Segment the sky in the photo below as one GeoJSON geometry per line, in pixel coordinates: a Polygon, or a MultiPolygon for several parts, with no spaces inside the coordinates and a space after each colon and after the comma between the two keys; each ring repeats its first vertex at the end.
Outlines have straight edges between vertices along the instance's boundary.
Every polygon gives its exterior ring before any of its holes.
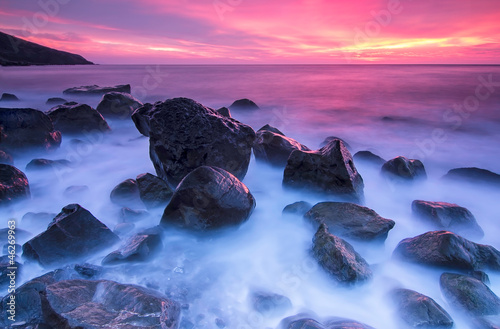
{"type": "Polygon", "coordinates": [[[56,49],[77,53],[98,64],[356,64],[376,63],[383,64],[500,64],[500,0],[291,0],[84,0],[0,0],[0,31],[56,49]]]}

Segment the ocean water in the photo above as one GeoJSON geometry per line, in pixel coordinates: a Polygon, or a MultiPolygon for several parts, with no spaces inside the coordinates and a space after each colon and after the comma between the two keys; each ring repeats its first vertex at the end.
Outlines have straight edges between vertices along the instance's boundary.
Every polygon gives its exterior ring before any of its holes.
{"type": "MultiPolygon", "coordinates": [[[[500,173],[500,66],[343,65],[169,66],[121,66],[104,65],[100,66],[9,67],[0,69],[0,92],[15,93],[22,101],[15,103],[2,103],[1,107],[32,107],[45,111],[51,107],[44,104],[48,97],[62,97],[96,106],[101,97],[75,97],[62,95],[63,89],[83,85],[110,85],[131,83],[133,95],[145,103],[176,97],[190,97],[211,108],[229,106],[235,99],[250,98],[262,108],[257,112],[232,111],[233,117],[257,129],[268,123],[312,149],[317,149],[326,136],[341,137],[350,144],[352,153],[367,149],[387,159],[401,155],[422,160],[429,176],[426,182],[413,186],[394,186],[382,179],[377,169],[361,164],[355,163],[365,182],[366,206],[397,223],[383,246],[352,242],[355,248],[372,266],[375,278],[369,283],[352,288],[338,287],[309,255],[314,229],[300,217],[282,217],[281,212],[286,205],[301,200],[317,203],[328,199],[281,189],[283,170],[252,160],[244,182],[256,198],[257,206],[250,219],[236,230],[199,238],[184,232],[168,231],[163,239],[164,250],[151,262],[110,269],[106,277],[125,283],[134,283],[157,289],[189,305],[182,317],[196,324],[195,328],[216,328],[215,318],[224,320],[228,328],[274,328],[283,317],[303,312],[315,313],[318,318],[333,316],[349,317],[377,328],[400,328],[387,294],[392,287],[401,286],[419,291],[433,298],[451,314],[458,328],[468,328],[468,320],[446,302],[439,289],[439,277],[442,271],[392,260],[392,252],[400,240],[426,232],[430,229],[411,216],[411,202],[416,199],[451,202],[469,208],[485,232],[484,238],[475,241],[500,248],[500,212],[498,208],[499,191],[480,185],[445,184],[440,178],[451,168],[476,166],[500,173]],[[293,308],[279,316],[267,316],[251,309],[248,299],[249,293],[256,289],[284,294],[292,300],[293,308]]],[[[120,222],[119,207],[110,202],[109,193],[119,182],[145,172],[155,173],[148,154],[148,139],[140,135],[130,120],[108,121],[113,130],[110,134],[89,136],[86,147],[77,147],[64,137],[60,149],[48,154],[24,154],[14,162],[22,171],[32,158],[67,159],[73,162],[70,169],[50,173],[26,172],[32,189],[32,200],[1,212],[5,227],[7,218],[18,218],[18,227],[37,235],[46,228],[46,222],[37,226],[23,224],[22,217],[28,211],[57,213],[68,203],[79,203],[112,229],[120,222]],[[64,196],[63,191],[71,185],[87,185],[91,193],[71,198],[64,196]]],[[[49,270],[28,263],[19,284],[49,270]]],[[[157,225],[163,211],[159,208],[150,218],[136,224],[137,230],[157,225]]],[[[493,292],[500,294],[500,275],[489,272],[493,292]]],[[[88,262],[98,264],[110,250],[91,256],[88,262]]]]}

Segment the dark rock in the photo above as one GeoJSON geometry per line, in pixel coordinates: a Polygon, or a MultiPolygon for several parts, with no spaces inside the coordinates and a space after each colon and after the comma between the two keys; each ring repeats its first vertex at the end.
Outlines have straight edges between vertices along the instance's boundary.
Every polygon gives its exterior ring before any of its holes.
{"type": "Polygon", "coordinates": [[[412,290],[399,288],[391,291],[390,295],[397,307],[397,313],[400,319],[410,327],[413,328],[452,328],[454,323],[453,320],[447,312],[437,303],[431,298],[412,290]]]}
{"type": "Polygon", "coordinates": [[[477,244],[451,232],[445,231],[431,231],[412,238],[408,238],[401,241],[394,251],[393,256],[405,261],[426,265],[462,270],[475,270],[488,269],[500,271],[500,252],[493,247],[488,245],[477,244]]]}
{"type": "Polygon", "coordinates": [[[96,109],[100,113],[105,117],[114,118],[129,118],[135,110],[143,105],[140,101],[136,99],[131,95],[127,93],[119,92],[109,92],[104,95],[101,100],[96,109]]]}
{"type": "Polygon", "coordinates": [[[469,276],[452,273],[442,273],[440,280],[440,286],[443,294],[450,304],[464,310],[469,313],[476,316],[493,315],[500,314],[500,298],[491,291],[484,283],[477,279],[469,276]]]}
{"type": "Polygon", "coordinates": [[[268,124],[266,124],[257,131],[267,131],[272,132],[279,135],[285,136],[285,134],[281,132],[278,128],[271,126],[268,124]]]}
{"type": "Polygon", "coordinates": [[[139,187],[136,181],[132,179],[128,179],[118,184],[110,193],[110,198],[111,202],[123,207],[132,206],[140,206],[141,204],[139,187]]]}
{"type": "Polygon", "coordinates": [[[75,186],[70,186],[66,188],[64,192],[63,191],[64,196],[69,197],[79,197],[86,194],[90,191],[89,187],[85,185],[73,185],[75,186]]]}
{"type": "MultiPolygon", "coordinates": [[[[13,165],[14,163],[12,156],[4,151],[0,150],[0,164],[4,164],[13,165]]],[[[1,137],[0,140],[1,142],[1,137]]]]}
{"type": "Polygon", "coordinates": [[[371,209],[351,203],[337,202],[322,202],[317,204],[303,216],[317,226],[324,224],[328,227],[329,232],[342,237],[363,240],[375,240],[384,241],[387,237],[388,233],[395,225],[394,221],[384,218],[371,209]]]}
{"type": "Polygon", "coordinates": [[[58,148],[61,142],[61,133],[55,130],[51,120],[47,115],[40,111],[28,108],[18,109],[10,109],[0,108],[0,147],[12,153],[19,153],[26,149],[33,148],[37,149],[50,150],[58,148]]]}
{"type": "Polygon", "coordinates": [[[76,87],[69,88],[63,91],[63,94],[92,95],[103,95],[107,93],[114,92],[128,93],[129,95],[131,92],[131,88],[129,84],[124,85],[118,85],[110,87],[101,87],[97,85],[92,85],[76,87]]]}
{"type": "Polygon", "coordinates": [[[362,162],[367,163],[378,166],[381,166],[387,161],[385,160],[379,156],[369,151],[360,151],[355,154],[354,153],[353,159],[357,162],[362,162]]]}
{"type": "Polygon", "coordinates": [[[67,160],[63,159],[59,160],[37,159],[32,159],[26,166],[26,171],[48,170],[49,169],[55,170],[59,170],[62,168],[67,168],[71,166],[71,162],[67,160]]]}
{"type": "Polygon", "coordinates": [[[137,234],[132,237],[119,249],[109,254],[103,259],[102,264],[107,265],[136,262],[143,262],[151,259],[162,247],[162,242],[159,234],[137,234]]]}
{"type": "Polygon", "coordinates": [[[132,231],[135,227],[136,226],[132,223],[119,223],[114,227],[113,232],[117,235],[122,236],[127,234],[132,231]]]}
{"type": "Polygon", "coordinates": [[[279,294],[263,292],[253,292],[250,297],[252,308],[263,316],[268,317],[278,316],[283,314],[288,310],[292,308],[292,304],[289,298],[279,294]]]}
{"type": "Polygon", "coordinates": [[[234,176],[228,172],[222,169],[214,167],[202,166],[194,170],[190,173],[181,181],[170,202],[165,209],[161,222],[162,225],[172,224],[198,231],[208,230],[237,225],[247,220],[255,207],[255,199],[245,185],[234,176]]]}
{"type": "Polygon", "coordinates": [[[261,130],[256,133],[256,137],[253,144],[253,149],[256,159],[261,161],[270,163],[271,165],[280,166],[285,166],[290,155],[295,150],[306,151],[310,151],[310,149],[291,138],[266,130],[261,130]]]}
{"type": "Polygon", "coordinates": [[[153,108],[157,106],[161,106],[161,102],[156,102],[154,105],[149,103],[145,103],[142,107],[140,107],[133,112],[131,117],[136,127],[141,134],[147,137],[150,137],[150,118],[153,113],[153,108]]]}
{"type": "Polygon", "coordinates": [[[46,102],[46,105],[61,105],[68,102],[64,99],[59,97],[51,97],[53,98],[49,98],[46,102]]]}
{"type": "Polygon", "coordinates": [[[119,238],[113,233],[101,222],[93,216],[90,212],[79,205],[72,204],[65,207],[61,211],[48,226],[47,230],[27,242],[23,246],[23,257],[28,259],[37,261],[44,266],[71,261],[76,261],[92,254],[104,248],[108,248],[119,241],[119,238]]]}
{"type": "Polygon", "coordinates": [[[25,199],[30,198],[30,190],[28,180],[24,173],[12,166],[4,164],[0,164],[0,207],[10,205],[13,201],[25,199]]]}
{"type": "Polygon", "coordinates": [[[64,134],[79,134],[102,133],[110,131],[111,129],[100,113],[88,105],[84,104],[65,103],[65,104],[54,107],[46,112],[53,122],[55,127],[64,134]]]}
{"type": "Polygon", "coordinates": [[[300,314],[283,319],[280,323],[279,329],[374,329],[369,326],[359,322],[349,319],[337,317],[334,317],[327,320],[324,325],[310,317],[305,314],[300,314]]]}
{"type": "Polygon", "coordinates": [[[246,99],[240,99],[233,102],[229,107],[230,110],[258,110],[259,108],[257,105],[257,104],[250,100],[245,98],[246,99]]]}
{"type": "MultiPolygon", "coordinates": [[[[17,279],[20,275],[22,269],[22,265],[13,259],[17,259],[14,252],[14,254],[7,255],[0,257],[0,289],[3,289],[13,287],[15,288],[16,284],[15,283],[17,279]],[[13,258],[9,258],[10,255],[13,258]],[[14,267],[17,269],[12,269],[14,267]]],[[[15,250],[12,247],[11,250],[15,250]]]]}
{"type": "Polygon", "coordinates": [[[313,239],[313,255],[322,267],[337,281],[344,284],[352,284],[369,280],[372,276],[372,272],[368,264],[354,249],[349,243],[340,238],[329,233],[325,225],[321,224],[313,239]]]}
{"type": "Polygon", "coordinates": [[[312,208],[312,204],[309,203],[304,201],[299,201],[288,205],[283,209],[282,214],[286,214],[303,216],[306,213],[312,208]]]}
{"type": "Polygon", "coordinates": [[[412,208],[413,214],[425,220],[433,225],[437,229],[444,229],[458,234],[478,238],[484,237],[484,233],[471,212],[466,208],[453,204],[442,202],[435,202],[416,200],[412,204],[412,208]]]}
{"type": "MultiPolygon", "coordinates": [[[[175,186],[191,171],[201,166],[215,166],[230,172],[239,179],[243,179],[247,171],[251,155],[251,150],[255,137],[255,133],[252,128],[233,119],[221,116],[215,111],[187,98],[176,98],[160,102],[140,108],[134,112],[136,126],[138,113],[141,113],[149,125],[150,147],[150,156],[159,177],[168,182],[170,186],[175,186]]],[[[137,127],[140,131],[144,128],[137,127]]]]}
{"type": "Polygon", "coordinates": [[[226,325],[225,321],[219,318],[216,318],[215,320],[215,324],[216,324],[218,328],[225,328],[226,326],[226,325]]]}
{"type": "Polygon", "coordinates": [[[33,225],[38,225],[43,224],[41,225],[47,226],[52,220],[54,218],[58,215],[54,213],[38,212],[40,213],[29,212],[25,214],[24,215],[21,220],[22,224],[26,227],[30,227],[33,225]]]}
{"type": "Polygon", "coordinates": [[[382,166],[381,173],[387,177],[393,179],[398,179],[408,181],[413,181],[425,179],[427,178],[426,172],[423,164],[420,160],[408,159],[402,156],[399,156],[388,161],[382,166]]]}
{"type": "Polygon", "coordinates": [[[331,142],[335,140],[339,140],[342,141],[347,149],[351,150],[351,145],[344,140],[344,139],[334,136],[328,136],[330,137],[326,137],[320,144],[320,147],[323,147],[327,145],[331,142]]]}
{"type": "Polygon", "coordinates": [[[328,329],[375,329],[372,327],[354,320],[337,317],[325,322],[325,327],[328,329]]]}
{"type": "Polygon", "coordinates": [[[223,107],[217,110],[217,112],[221,115],[225,117],[232,118],[231,113],[229,109],[225,107],[223,107]]]}
{"type": "Polygon", "coordinates": [[[137,185],[139,190],[140,198],[147,208],[151,208],[164,207],[167,205],[173,194],[172,190],[165,181],[160,178],[149,173],[145,173],[137,176],[136,179],[137,185]]]}
{"type": "Polygon", "coordinates": [[[279,328],[282,329],[325,329],[327,328],[320,323],[313,319],[309,318],[299,318],[296,316],[291,316],[293,317],[286,318],[281,321],[279,328]]]}
{"type": "Polygon", "coordinates": [[[19,101],[19,99],[16,95],[8,93],[3,93],[0,99],[0,101],[19,101]]]}
{"type": "Polygon", "coordinates": [[[124,223],[130,223],[137,222],[149,217],[150,215],[148,211],[144,210],[135,210],[125,207],[123,207],[120,211],[120,217],[124,223]]]}
{"type": "Polygon", "coordinates": [[[443,179],[456,181],[460,181],[470,183],[478,184],[491,185],[496,187],[500,186],[500,175],[496,173],[492,172],[488,170],[474,167],[468,168],[458,168],[449,170],[447,174],[443,176],[443,179]]]}
{"type": "Polygon", "coordinates": [[[287,187],[299,189],[306,189],[320,193],[324,193],[354,201],[361,202],[364,198],[363,190],[364,186],[362,177],[358,172],[355,167],[350,153],[341,140],[334,140],[324,147],[316,151],[302,151],[296,150],[291,153],[284,172],[283,185],[287,187]]]}

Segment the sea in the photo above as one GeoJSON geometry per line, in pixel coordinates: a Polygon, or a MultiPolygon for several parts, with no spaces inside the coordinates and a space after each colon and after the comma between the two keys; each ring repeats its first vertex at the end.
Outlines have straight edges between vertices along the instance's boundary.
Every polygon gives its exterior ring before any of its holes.
{"type": "MultiPolygon", "coordinates": [[[[283,170],[252,159],[244,182],[255,197],[257,205],[249,220],[236,229],[202,237],[179,231],[168,231],[163,238],[163,250],[150,262],[108,268],[106,279],[149,287],[183,303],[183,319],[185,328],[216,328],[223,322],[227,328],[276,328],[283,317],[304,313],[320,319],[337,316],[353,319],[376,328],[402,328],[388,294],[395,286],[413,289],[432,298],[447,310],[455,321],[455,328],[472,328],[468,317],[448,303],[441,293],[438,280],[443,270],[402,262],[391,255],[401,239],[419,235],[433,229],[412,215],[411,204],[414,199],[455,203],[469,209],[485,232],[485,237],[472,241],[500,248],[500,190],[478,184],[447,183],[442,178],[450,169],[462,167],[480,167],[500,174],[500,66],[463,65],[96,65],[92,66],[40,66],[0,68],[0,92],[13,93],[21,99],[17,102],[1,102],[0,107],[28,107],[46,111],[51,107],[44,102],[50,97],[61,97],[96,107],[101,97],[62,95],[64,89],[77,86],[130,84],[133,96],[143,102],[155,102],[177,97],[189,97],[211,108],[227,107],[235,100],[245,98],[253,100],[261,109],[252,111],[232,111],[233,117],[257,130],[267,123],[312,149],[318,149],[327,136],[336,136],[348,143],[351,154],[367,149],[387,160],[399,156],[422,160],[429,178],[424,182],[410,185],[392,183],[380,175],[380,168],[354,162],[364,181],[365,205],[397,223],[383,245],[349,241],[373,268],[374,276],[370,282],[352,287],[338,286],[310,255],[315,229],[300,216],[282,216],[284,206],[297,201],[314,203],[331,200],[327,197],[282,189],[283,170]],[[292,308],[270,314],[252,309],[251,295],[256,290],[284,295],[292,301],[292,308]]],[[[139,133],[130,119],[108,120],[112,133],[80,137],[89,141],[83,149],[64,136],[60,149],[47,154],[26,153],[15,159],[15,166],[25,171],[30,183],[32,199],[0,212],[0,228],[7,226],[7,219],[17,219],[17,227],[35,235],[45,230],[48,223],[24,224],[22,218],[26,212],[45,212],[57,214],[66,205],[77,202],[112,229],[120,223],[120,208],[110,202],[109,193],[120,182],[146,172],[155,173],[149,154],[149,141],[139,133]],[[34,158],[67,159],[73,163],[70,168],[53,172],[26,172],[26,164],[34,158]],[[71,197],[64,195],[65,188],[76,185],[88,185],[89,193],[71,197]]],[[[27,262],[17,284],[21,284],[52,269],[27,262]]],[[[159,224],[163,209],[151,211],[151,217],[135,224],[135,232],[159,224]]],[[[500,296],[500,274],[488,271],[491,290],[500,296]]],[[[112,248],[86,258],[87,263],[98,265],[112,248]]],[[[18,243],[23,244],[29,237],[19,237],[18,243]]]]}

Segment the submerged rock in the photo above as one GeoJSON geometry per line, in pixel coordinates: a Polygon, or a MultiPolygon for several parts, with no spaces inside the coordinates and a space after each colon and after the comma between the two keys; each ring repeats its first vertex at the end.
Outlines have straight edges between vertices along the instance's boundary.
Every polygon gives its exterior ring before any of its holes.
{"type": "MultiPolygon", "coordinates": [[[[22,270],[22,265],[15,260],[12,264],[12,259],[7,255],[0,257],[0,289],[10,288],[15,287],[15,284],[11,284],[11,281],[16,281],[16,277],[19,277],[22,270]],[[12,271],[12,267],[16,267],[15,275],[12,277],[9,275],[12,271]]],[[[7,248],[7,252],[10,252],[9,248],[7,248]]],[[[17,259],[17,256],[14,258],[17,259]]],[[[14,254],[9,254],[12,255],[14,254]]]]}
{"type": "Polygon", "coordinates": [[[267,162],[275,166],[285,166],[290,155],[295,150],[306,151],[310,151],[310,149],[293,139],[277,133],[267,130],[260,130],[256,132],[256,137],[253,144],[253,149],[256,159],[265,162],[267,162]]]}
{"type": "Polygon", "coordinates": [[[472,213],[467,209],[454,204],[443,202],[434,202],[419,200],[415,200],[412,204],[412,208],[413,214],[421,218],[430,223],[438,229],[443,229],[451,231],[455,233],[476,238],[480,238],[484,236],[484,232],[478,224],[472,213]]]}
{"type": "Polygon", "coordinates": [[[362,162],[376,166],[382,166],[385,162],[386,164],[386,160],[385,160],[379,156],[369,151],[358,151],[358,152],[354,154],[353,159],[357,162],[362,162]]]}
{"type": "Polygon", "coordinates": [[[53,213],[41,212],[37,213],[31,212],[27,212],[29,213],[24,214],[21,220],[21,223],[26,227],[30,227],[34,225],[42,225],[47,226],[57,214],[53,213]]]}
{"type": "Polygon", "coordinates": [[[71,166],[71,162],[67,160],[63,159],[58,160],[40,159],[32,159],[26,166],[26,171],[31,171],[46,170],[50,169],[57,170],[63,168],[67,168],[71,166]]]}
{"type": "Polygon", "coordinates": [[[44,266],[71,261],[73,262],[91,255],[96,252],[109,247],[118,242],[119,238],[101,222],[93,216],[90,212],[79,205],[75,204],[71,204],[63,208],[61,212],[56,216],[45,231],[30,240],[23,245],[23,257],[36,261],[44,266]]]}
{"type": "Polygon", "coordinates": [[[451,232],[445,231],[431,231],[412,238],[408,238],[403,240],[399,243],[394,251],[393,255],[402,260],[419,264],[449,268],[460,270],[475,270],[488,269],[500,271],[500,252],[492,246],[477,244],[451,232]]]}
{"type": "Polygon", "coordinates": [[[452,181],[459,181],[477,184],[491,185],[496,187],[500,187],[500,175],[496,173],[492,172],[488,170],[474,167],[468,168],[458,168],[449,170],[447,174],[443,176],[444,179],[452,181]]]}
{"type": "Polygon", "coordinates": [[[388,161],[382,166],[381,173],[385,176],[392,179],[399,179],[407,181],[413,181],[425,179],[427,178],[427,176],[424,165],[420,160],[408,159],[402,156],[399,156],[388,161]]]}
{"type": "Polygon", "coordinates": [[[310,210],[313,206],[313,205],[307,202],[303,201],[299,201],[292,204],[287,205],[282,211],[283,215],[287,214],[292,215],[297,215],[302,216],[310,210]]]}
{"type": "Polygon", "coordinates": [[[86,195],[89,191],[90,193],[90,189],[88,186],[84,185],[75,185],[67,187],[63,193],[63,195],[70,198],[71,197],[80,197],[86,195]]]}
{"type": "Polygon", "coordinates": [[[110,198],[111,202],[123,207],[140,207],[142,204],[140,196],[140,190],[137,181],[133,179],[127,179],[114,187],[110,194],[110,198]]]}
{"type": "Polygon", "coordinates": [[[313,256],[326,271],[338,282],[344,284],[352,284],[360,282],[364,282],[372,278],[372,272],[368,264],[361,255],[359,255],[349,243],[340,238],[329,233],[325,224],[321,224],[313,239],[313,256]]]}
{"type": "Polygon", "coordinates": [[[369,326],[354,320],[338,317],[333,317],[326,320],[323,324],[316,320],[306,314],[297,314],[297,315],[288,317],[282,320],[279,325],[278,329],[374,329],[369,326]]]}
{"type": "Polygon", "coordinates": [[[17,200],[27,199],[31,197],[29,183],[27,178],[23,172],[12,166],[4,164],[0,164],[0,207],[9,205],[13,202],[17,200]]]}
{"type": "Polygon", "coordinates": [[[394,221],[382,217],[371,209],[351,203],[337,202],[322,202],[317,204],[304,215],[304,218],[316,224],[317,227],[322,224],[326,225],[331,233],[342,237],[363,240],[379,240],[384,241],[387,237],[388,233],[395,225],[394,221]]]}
{"type": "Polygon", "coordinates": [[[119,92],[126,93],[130,94],[131,88],[129,84],[123,85],[118,85],[110,87],[101,87],[97,85],[92,85],[76,87],[69,88],[63,91],[63,94],[67,94],[88,95],[103,95],[110,92],[119,92]]]}
{"type": "Polygon", "coordinates": [[[229,107],[230,110],[258,110],[259,108],[256,103],[251,100],[244,98],[246,99],[240,99],[233,102],[229,107]]]}
{"type": "Polygon", "coordinates": [[[64,134],[79,134],[102,133],[110,131],[111,129],[100,113],[88,105],[71,102],[51,108],[50,110],[46,112],[53,122],[55,127],[64,134]]]}
{"type": "Polygon", "coordinates": [[[8,93],[3,93],[0,99],[0,102],[5,101],[19,101],[19,99],[16,95],[8,93]]]}
{"type": "Polygon", "coordinates": [[[130,117],[135,110],[143,105],[140,101],[136,99],[131,95],[127,93],[119,92],[109,92],[104,95],[101,100],[96,109],[97,111],[105,117],[114,118],[126,118],[130,117]]]}
{"type": "Polygon", "coordinates": [[[148,211],[144,210],[134,210],[127,207],[123,207],[120,211],[120,216],[121,220],[125,223],[132,223],[137,222],[149,217],[150,215],[148,211]]]}
{"type": "Polygon", "coordinates": [[[281,315],[291,308],[292,308],[292,304],[289,298],[279,294],[264,292],[253,292],[250,297],[251,304],[254,310],[265,317],[269,317],[281,315]]]}
{"type": "Polygon", "coordinates": [[[46,104],[47,105],[61,105],[68,102],[66,101],[68,100],[58,97],[54,97],[47,99],[46,104]]]}
{"type": "Polygon", "coordinates": [[[174,192],[168,185],[165,181],[160,178],[149,173],[145,173],[137,176],[136,180],[139,191],[140,198],[147,208],[165,207],[168,203],[172,196],[174,192]]]}
{"type": "Polygon", "coordinates": [[[357,202],[361,202],[364,198],[363,190],[364,186],[362,177],[358,172],[355,167],[350,153],[345,146],[343,142],[337,139],[332,141],[321,149],[316,151],[302,151],[296,150],[291,153],[284,172],[283,186],[293,188],[310,190],[314,192],[323,193],[343,198],[357,202]]]}
{"type": "Polygon", "coordinates": [[[234,176],[225,170],[215,167],[202,166],[194,170],[183,179],[178,186],[169,204],[165,209],[161,222],[164,225],[172,224],[193,230],[202,231],[238,225],[247,220],[255,207],[255,199],[245,185],[234,176]]]}
{"type": "Polygon", "coordinates": [[[151,259],[162,247],[162,241],[159,233],[153,234],[140,233],[133,236],[119,249],[107,255],[102,261],[102,265],[108,265],[124,263],[143,262],[151,259]]]}

